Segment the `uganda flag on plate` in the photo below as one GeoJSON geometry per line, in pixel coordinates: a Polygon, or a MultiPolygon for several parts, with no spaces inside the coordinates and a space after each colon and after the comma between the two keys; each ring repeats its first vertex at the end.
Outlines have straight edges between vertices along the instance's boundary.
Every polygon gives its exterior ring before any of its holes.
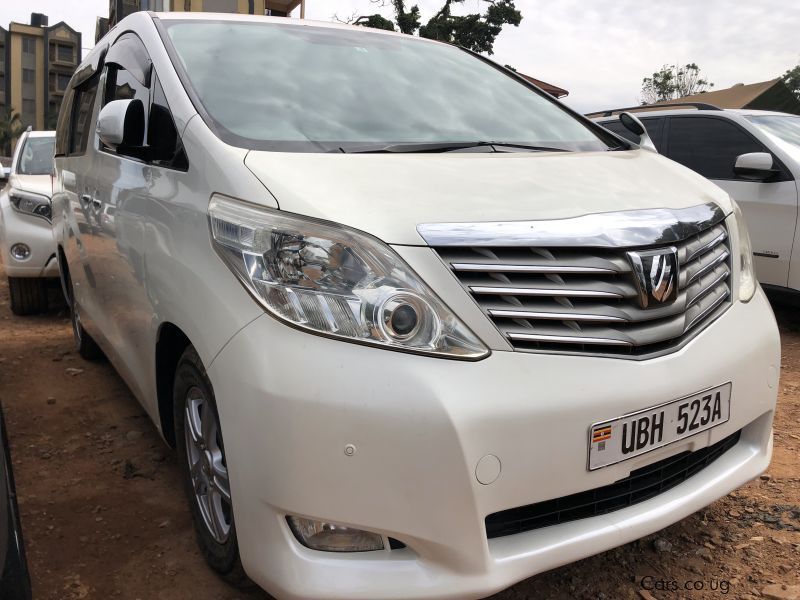
{"type": "Polygon", "coordinates": [[[611,438],[612,431],[612,427],[609,425],[605,425],[603,426],[599,426],[593,429],[592,434],[592,443],[596,443],[603,442],[611,438]]]}

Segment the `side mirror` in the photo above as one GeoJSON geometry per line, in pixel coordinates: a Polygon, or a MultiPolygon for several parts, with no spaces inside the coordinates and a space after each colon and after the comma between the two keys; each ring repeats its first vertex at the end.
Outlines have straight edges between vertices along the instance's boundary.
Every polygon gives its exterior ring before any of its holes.
{"type": "Polygon", "coordinates": [[[10,177],[11,168],[9,167],[0,167],[0,182],[7,182],[10,177]]]}
{"type": "Polygon", "coordinates": [[[624,127],[630,131],[635,135],[639,137],[639,144],[641,148],[656,152],[657,152],[655,145],[652,141],[643,123],[634,115],[628,112],[624,112],[619,115],[620,121],[624,127]]]}
{"type": "Polygon", "coordinates": [[[753,181],[764,181],[779,173],[778,169],[774,168],[774,160],[772,154],[765,152],[756,152],[739,155],[736,159],[734,167],[735,174],[741,178],[753,181]]]}
{"type": "Polygon", "coordinates": [[[119,100],[111,101],[103,107],[98,117],[96,130],[102,143],[112,149],[138,148],[144,145],[145,120],[144,115],[144,105],[140,99],[131,99],[129,100],[119,100]]]}

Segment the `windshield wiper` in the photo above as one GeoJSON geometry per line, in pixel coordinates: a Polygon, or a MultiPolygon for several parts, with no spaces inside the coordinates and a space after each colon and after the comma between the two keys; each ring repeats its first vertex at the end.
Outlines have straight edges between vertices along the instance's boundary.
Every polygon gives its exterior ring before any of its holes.
{"type": "Polygon", "coordinates": [[[543,152],[570,152],[567,149],[510,142],[483,141],[473,142],[433,142],[394,144],[382,146],[370,146],[348,149],[341,147],[329,152],[336,152],[353,154],[364,153],[440,153],[479,148],[491,148],[495,152],[503,152],[497,148],[510,148],[543,152]]]}

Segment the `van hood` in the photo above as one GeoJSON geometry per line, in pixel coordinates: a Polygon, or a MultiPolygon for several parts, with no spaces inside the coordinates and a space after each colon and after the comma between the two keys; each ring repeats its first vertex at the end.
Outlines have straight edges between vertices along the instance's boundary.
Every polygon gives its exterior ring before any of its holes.
{"type": "Polygon", "coordinates": [[[38,194],[51,198],[52,194],[52,183],[50,175],[27,175],[15,174],[11,176],[9,183],[11,188],[38,194]]]}
{"type": "Polygon", "coordinates": [[[604,212],[657,208],[675,209],[715,202],[727,213],[732,209],[728,194],[690,170],[650,151],[635,150],[616,152],[568,153],[462,153],[410,154],[338,154],[249,152],[244,163],[268,189],[282,210],[341,223],[367,232],[388,243],[402,245],[426,245],[416,228],[422,223],[462,223],[559,219],[604,212]]]}

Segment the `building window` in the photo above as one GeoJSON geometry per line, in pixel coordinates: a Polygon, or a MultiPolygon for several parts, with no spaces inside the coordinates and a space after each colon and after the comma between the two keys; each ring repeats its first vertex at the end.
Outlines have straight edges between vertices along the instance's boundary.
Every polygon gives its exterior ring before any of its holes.
{"type": "Polygon", "coordinates": [[[61,73],[57,73],[57,91],[65,91],[67,88],[71,77],[69,74],[61,73]]]}
{"type": "Polygon", "coordinates": [[[35,115],[36,109],[36,104],[35,100],[31,99],[22,99],[22,112],[23,116],[31,116],[35,115]]]}
{"type": "Polygon", "coordinates": [[[33,69],[23,68],[22,71],[22,79],[23,83],[33,83],[35,80],[35,72],[33,69]]]}
{"type": "Polygon", "coordinates": [[[203,12],[238,13],[238,0],[203,0],[203,12]]]}
{"type": "Polygon", "coordinates": [[[23,53],[34,54],[35,52],[35,39],[31,37],[22,37],[22,49],[23,53]]]}
{"type": "Polygon", "coordinates": [[[58,44],[57,52],[58,60],[62,62],[73,62],[73,49],[71,46],[58,44]]]}

